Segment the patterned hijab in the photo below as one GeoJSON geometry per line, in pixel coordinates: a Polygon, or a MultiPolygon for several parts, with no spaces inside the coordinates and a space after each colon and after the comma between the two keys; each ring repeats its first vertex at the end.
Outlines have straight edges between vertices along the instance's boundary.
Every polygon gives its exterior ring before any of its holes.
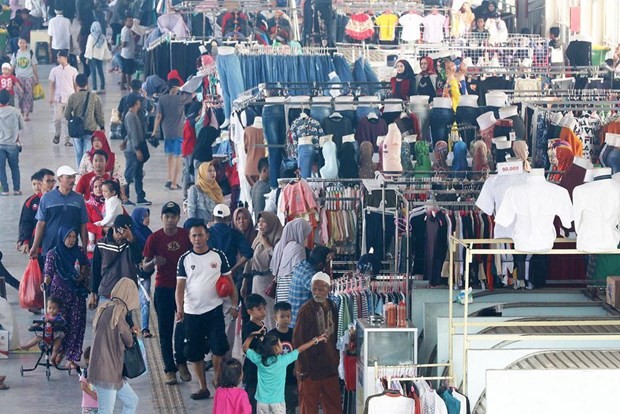
{"type": "Polygon", "coordinates": [[[196,183],[196,186],[211,199],[218,204],[224,203],[224,198],[222,190],[216,180],[209,180],[207,177],[208,169],[212,164],[212,162],[205,162],[200,165],[198,171],[196,183]]]}
{"type": "Polygon", "coordinates": [[[101,182],[105,181],[103,177],[98,176],[94,176],[90,182],[90,196],[86,203],[97,208],[100,212],[105,204],[105,199],[102,193],[100,196],[95,195],[94,188],[97,181],[101,182]]]}
{"type": "Polygon", "coordinates": [[[446,171],[450,169],[447,164],[448,146],[445,141],[439,141],[435,144],[434,151],[435,162],[433,165],[433,170],[438,171],[446,171]]]}

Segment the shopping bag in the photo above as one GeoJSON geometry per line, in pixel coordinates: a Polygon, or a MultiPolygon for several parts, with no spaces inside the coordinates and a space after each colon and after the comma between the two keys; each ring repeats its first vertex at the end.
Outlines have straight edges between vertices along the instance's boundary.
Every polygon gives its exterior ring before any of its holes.
{"type": "Polygon", "coordinates": [[[134,344],[130,347],[125,349],[124,356],[124,360],[122,376],[131,379],[141,376],[147,371],[145,359],[143,351],[144,347],[143,343],[133,333],[134,344]]]}
{"type": "Polygon", "coordinates": [[[37,83],[33,88],[33,96],[34,100],[41,100],[45,98],[45,94],[43,88],[40,84],[37,83]]]}
{"type": "Polygon", "coordinates": [[[36,309],[41,309],[44,307],[43,298],[43,293],[41,289],[41,286],[43,282],[43,276],[37,259],[30,259],[20,283],[19,294],[20,306],[25,309],[35,308],[36,309]]]}

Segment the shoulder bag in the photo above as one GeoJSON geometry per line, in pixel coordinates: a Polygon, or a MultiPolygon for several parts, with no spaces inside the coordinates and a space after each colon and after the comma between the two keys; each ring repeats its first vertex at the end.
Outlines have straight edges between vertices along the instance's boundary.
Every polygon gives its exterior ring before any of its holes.
{"type": "Polygon", "coordinates": [[[83,110],[81,116],[72,116],[68,123],[68,132],[70,137],[75,138],[80,138],[85,135],[85,131],[84,120],[88,106],[90,94],[88,91],[87,94],[83,110]]]}
{"type": "Polygon", "coordinates": [[[130,347],[125,349],[124,355],[123,370],[122,374],[124,378],[132,379],[140,376],[146,372],[146,366],[140,345],[139,341],[134,332],[133,335],[133,345],[130,347]]]}

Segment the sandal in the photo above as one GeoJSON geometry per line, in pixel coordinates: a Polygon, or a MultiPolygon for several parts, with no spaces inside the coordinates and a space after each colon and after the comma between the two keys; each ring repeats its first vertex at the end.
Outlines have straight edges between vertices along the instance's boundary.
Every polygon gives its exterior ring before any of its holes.
{"type": "Polygon", "coordinates": [[[170,189],[172,185],[172,182],[171,181],[167,181],[165,184],[165,188],[166,188],[170,189]]]}
{"type": "Polygon", "coordinates": [[[18,196],[22,195],[22,192],[18,190],[19,191],[15,191],[14,190],[13,195],[18,196]]]}
{"type": "Polygon", "coordinates": [[[207,389],[203,390],[200,390],[197,392],[196,393],[192,393],[190,396],[191,399],[196,400],[208,399],[210,396],[211,395],[209,390],[207,389]]]}
{"type": "Polygon", "coordinates": [[[64,144],[64,146],[69,147],[73,147],[73,145],[70,141],[66,141],[64,144]]]}
{"type": "Polygon", "coordinates": [[[53,143],[55,144],[59,144],[60,140],[60,137],[56,136],[53,139],[53,143]]]}

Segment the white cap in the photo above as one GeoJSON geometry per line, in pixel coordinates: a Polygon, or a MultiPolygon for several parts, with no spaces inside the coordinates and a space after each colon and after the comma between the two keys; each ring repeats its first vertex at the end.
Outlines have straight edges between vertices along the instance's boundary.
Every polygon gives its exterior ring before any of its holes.
{"type": "Polygon", "coordinates": [[[496,91],[488,93],[485,96],[487,104],[487,106],[498,107],[504,107],[506,103],[507,99],[507,95],[503,92],[499,92],[496,91]]]}
{"type": "Polygon", "coordinates": [[[74,169],[69,166],[65,165],[64,165],[60,167],[59,167],[56,173],[56,176],[59,177],[64,175],[67,176],[73,176],[77,175],[77,173],[74,169]]]}
{"type": "Polygon", "coordinates": [[[331,279],[329,275],[323,272],[318,272],[312,277],[311,282],[312,285],[315,281],[320,281],[324,282],[329,286],[331,286],[331,279]]]}
{"type": "Polygon", "coordinates": [[[430,97],[431,96],[425,95],[414,95],[416,96],[411,96],[409,102],[413,104],[423,104],[428,105],[430,97]]]}
{"type": "Polygon", "coordinates": [[[492,110],[477,117],[477,122],[480,127],[481,130],[483,131],[495,125],[496,119],[492,110]]]}
{"type": "Polygon", "coordinates": [[[467,107],[478,108],[478,96],[476,95],[462,95],[458,106],[461,107],[467,107]]]}
{"type": "Polygon", "coordinates": [[[384,102],[384,113],[401,112],[403,109],[403,103],[402,99],[397,99],[393,98],[391,99],[386,99],[384,102]]]}
{"type": "Polygon", "coordinates": [[[500,136],[502,137],[497,137],[492,139],[493,144],[495,145],[498,150],[502,150],[509,149],[511,148],[512,142],[508,140],[506,136],[500,136]]]}
{"type": "Polygon", "coordinates": [[[213,215],[214,217],[225,218],[230,216],[231,212],[229,207],[223,204],[219,204],[214,207],[213,215]]]}
{"type": "Polygon", "coordinates": [[[517,106],[508,106],[499,109],[499,113],[500,119],[504,119],[508,118],[512,116],[518,116],[518,110],[517,106]]]}

